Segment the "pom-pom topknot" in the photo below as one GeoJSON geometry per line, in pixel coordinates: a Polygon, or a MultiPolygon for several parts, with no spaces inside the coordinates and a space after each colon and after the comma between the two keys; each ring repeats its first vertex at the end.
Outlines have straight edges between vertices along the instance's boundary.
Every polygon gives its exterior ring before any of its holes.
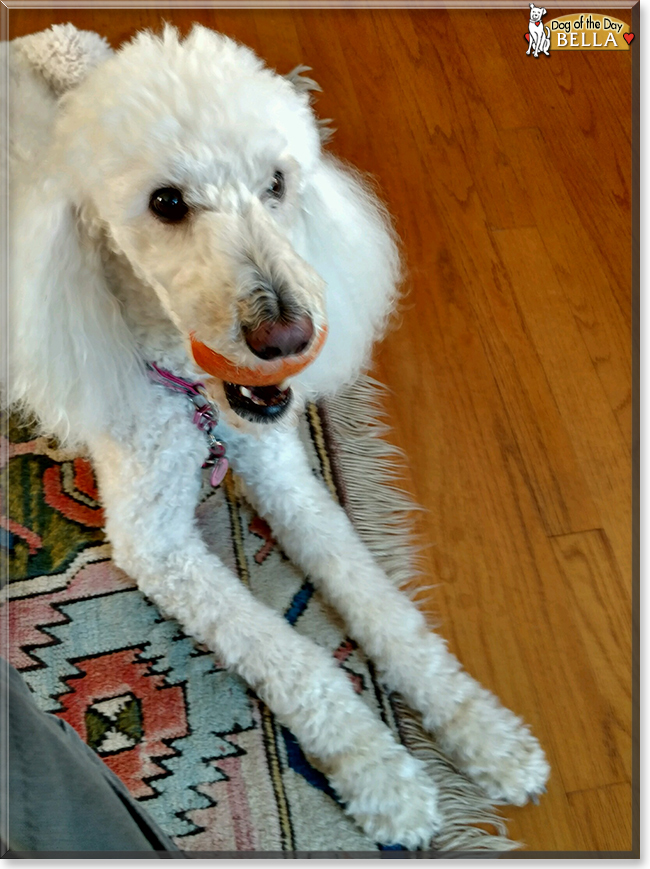
{"type": "Polygon", "coordinates": [[[196,364],[207,373],[223,381],[244,386],[267,386],[278,385],[288,378],[297,374],[314,361],[324,345],[327,335],[327,329],[324,325],[319,331],[308,350],[304,354],[267,361],[257,367],[245,367],[236,365],[194,338],[194,333],[190,333],[191,350],[196,364]]]}

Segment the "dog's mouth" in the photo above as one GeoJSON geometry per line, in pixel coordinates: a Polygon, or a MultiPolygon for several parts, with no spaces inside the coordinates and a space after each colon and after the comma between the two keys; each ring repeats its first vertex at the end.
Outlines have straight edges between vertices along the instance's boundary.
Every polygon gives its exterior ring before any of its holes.
{"type": "Polygon", "coordinates": [[[298,355],[284,356],[270,360],[261,360],[253,368],[234,363],[196,338],[192,331],[189,336],[192,356],[199,368],[222,382],[225,396],[232,410],[245,420],[257,423],[266,423],[278,421],[288,410],[293,399],[292,390],[285,385],[291,377],[299,373],[314,360],[324,345],[327,335],[327,326],[323,324],[306,351],[298,355]]]}
{"type": "Polygon", "coordinates": [[[257,423],[270,423],[278,420],[287,412],[292,400],[292,390],[288,387],[283,389],[278,385],[258,386],[247,386],[223,381],[225,396],[231,408],[241,417],[249,421],[257,423]]]}

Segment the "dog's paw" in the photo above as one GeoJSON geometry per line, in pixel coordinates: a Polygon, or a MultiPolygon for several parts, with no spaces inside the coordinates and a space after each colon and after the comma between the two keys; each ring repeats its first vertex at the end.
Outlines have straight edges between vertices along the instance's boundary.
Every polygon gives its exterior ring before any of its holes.
{"type": "Polygon", "coordinates": [[[356,759],[337,775],[331,776],[332,784],[346,803],[346,812],[353,817],[369,838],[384,845],[401,845],[410,849],[429,846],[432,839],[440,829],[441,820],[438,808],[437,787],[425,772],[424,765],[401,746],[397,745],[388,753],[379,753],[356,759]]]}
{"type": "Polygon", "coordinates": [[[487,690],[480,688],[477,694],[460,704],[452,719],[436,731],[440,747],[465,774],[482,787],[492,800],[522,806],[530,800],[536,803],[545,790],[551,768],[539,743],[522,720],[499,703],[498,699],[487,690]]]}

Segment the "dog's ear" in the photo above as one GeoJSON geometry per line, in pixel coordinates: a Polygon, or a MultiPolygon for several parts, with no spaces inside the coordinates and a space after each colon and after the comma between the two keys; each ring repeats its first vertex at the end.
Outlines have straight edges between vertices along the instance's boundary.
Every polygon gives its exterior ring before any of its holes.
{"type": "Polygon", "coordinates": [[[60,25],[54,25],[46,30],[17,39],[13,43],[13,49],[24,57],[35,72],[39,73],[57,96],[80,83],[92,69],[109,57],[113,52],[106,40],[94,32],[77,30],[71,23],[60,25]]]}
{"type": "Polygon", "coordinates": [[[10,44],[10,148],[11,168],[9,250],[9,362],[5,400],[39,419],[42,430],[63,440],[80,444],[109,425],[126,405],[139,401],[144,375],[118,304],[105,283],[98,239],[89,232],[66,172],[51,146],[58,102],[52,88],[60,90],[77,83],[109,48],[66,25],[10,44]],[[67,55],[72,66],[66,73],[60,62],[67,55]],[[40,73],[34,70],[31,58],[40,58],[40,73]]]}
{"type": "Polygon", "coordinates": [[[112,425],[120,414],[139,402],[145,375],[118,304],[105,282],[98,242],[87,233],[78,210],[57,176],[52,174],[15,186],[11,219],[9,259],[9,345],[8,400],[39,420],[42,431],[73,444],[87,443],[94,436],[112,425]]]}
{"type": "Polygon", "coordinates": [[[303,195],[304,239],[296,248],[326,282],[326,308],[329,330],[325,346],[315,361],[295,378],[311,397],[330,394],[354,380],[369,361],[373,342],[380,337],[395,306],[401,277],[401,265],[397,242],[388,213],[367,184],[357,173],[330,157],[325,157],[307,180],[303,195]]]}
{"type": "Polygon", "coordinates": [[[88,71],[111,51],[101,39],[66,25],[10,43],[10,147],[11,169],[9,251],[9,363],[5,399],[38,419],[42,430],[71,443],[82,443],[111,424],[121,409],[139,401],[144,375],[118,304],[105,282],[97,233],[89,232],[66,169],[52,146],[53,128],[59,108],[56,93],[79,84],[88,71]]]}

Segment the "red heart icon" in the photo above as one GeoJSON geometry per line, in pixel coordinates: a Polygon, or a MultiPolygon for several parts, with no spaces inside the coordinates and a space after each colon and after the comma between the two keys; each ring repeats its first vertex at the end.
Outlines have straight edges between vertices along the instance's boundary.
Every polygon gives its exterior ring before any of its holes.
{"type": "Polygon", "coordinates": [[[635,33],[626,33],[624,34],[623,34],[626,41],[629,46],[633,40],[635,37],[635,33]]]}
{"type": "Polygon", "coordinates": [[[525,38],[529,43],[530,41],[530,34],[528,33],[525,34],[525,38]]]}

